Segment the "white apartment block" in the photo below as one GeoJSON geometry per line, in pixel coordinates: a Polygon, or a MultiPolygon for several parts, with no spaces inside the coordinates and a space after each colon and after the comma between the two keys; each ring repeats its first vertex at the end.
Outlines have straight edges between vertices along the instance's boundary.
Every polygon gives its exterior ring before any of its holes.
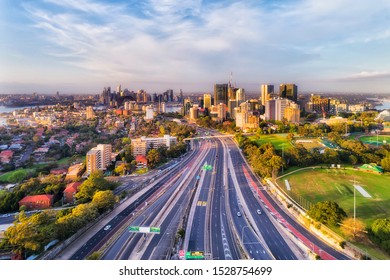
{"type": "Polygon", "coordinates": [[[146,156],[148,151],[151,149],[155,148],[156,149],[161,146],[166,146],[168,149],[173,145],[177,143],[177,138],[169,135],[164,135],[164,137],[153,138],[149,138],[144,136],[140,138],[134,139],[131,140],[132,152],[134,156],[141,155],[146,156]]]}

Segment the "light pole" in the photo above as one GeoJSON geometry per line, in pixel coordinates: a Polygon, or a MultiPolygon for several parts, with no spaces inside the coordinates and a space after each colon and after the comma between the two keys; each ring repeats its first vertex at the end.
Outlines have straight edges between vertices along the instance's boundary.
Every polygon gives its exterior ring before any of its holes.
{"type": "Polygon", "coordinates": [[[378,147],[378,133],[379,135],[378,129],[376,130],[377,136],[377,149],[378,147]]]}
{"type": "Polygon", "coordinates": [[[356,233],[356,190],[355,175],[354,178],[354,186],[353,184],[354,192],[354,237],[356,233]]]}
{"type": "MultiPolygon", "coordinates": [[[[284,158],[284,142],[282,145],[282,161],[284,158]]],[[[283,163],[282,164],[282,174],[284,174],[284,170],[283,163]]]]}

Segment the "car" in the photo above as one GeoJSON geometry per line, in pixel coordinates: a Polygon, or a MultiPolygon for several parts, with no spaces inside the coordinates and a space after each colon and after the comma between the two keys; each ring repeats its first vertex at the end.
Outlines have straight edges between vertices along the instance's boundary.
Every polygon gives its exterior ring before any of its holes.
{"type": "Polygon", "coordinates": [[[106,231],[111,229],[111,225],[106,225],[104,228],[105,232],[106,231]]]}
{"type": "Polygon", "coordinates": [[[261,210],[258,209],[256,212],[257,212],[257,214],[261,215],[262,214],[261,210]]]}
{"type": "Polygon", "coordinates": [[[237,216],[240,217],[242,216],[240,212],[237,212],[237,216]]]}

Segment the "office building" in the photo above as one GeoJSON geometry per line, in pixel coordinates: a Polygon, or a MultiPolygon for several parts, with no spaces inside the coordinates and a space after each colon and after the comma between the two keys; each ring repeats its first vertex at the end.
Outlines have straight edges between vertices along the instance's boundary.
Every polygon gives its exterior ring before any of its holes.
{"type": "Polygon", "coordinates": [[[298,90],[296,85],[294,84],[280,84],[279,97],[282,98],[286,98],[295,102],[299,101],[298,100],[298,90]]]}
{"type": "Polygon", "coordinates": [[[203,108],[208,108],[210,109],[212,104],[211,103],[211,94],[204,94],[203,96],[203,100],[204,104],[203,108]]]}
{"type": "Polygon", "coordinates": [[[245,91],[243,88],[240,88],[236,90],[236,94],[235,98],[237,101],[237,106],[238,106],[243,102],[246,100],[246,96],[245,91]]]}
{"type": "Polygon", "coordinates": [[[87,119],[91,119],[95,118],[95,116],[94,111],[92,106],[88,106],[87,108],[86,106],[86,117],[87,119]]]}
{"type": "Polygon", "coordinates": [[[262,84],[261,87],[261,102],[264,107],[267,101],[271,99],[271,94],[275,93],[274,92],[274,85],[262,84]]]}
{"type": "Polygon", "coordinates": [[[197,105],[195,105],[191,108],[190,109],[190,119],[192,120],[196,120],[198,117],[198,109],[199,109],[197,105]]]}
{"type": "Polygon", "coordinates": [[[154,116],[154,110],[153,106],[149,105],[150,106],[147,106],[145,110],[146,114],[145,116],[145,120],[153,120],[154,116]]]}
{"type": "Polygon", "coordinates": [[[227,108],[226,104],[221,103],[217,106],[218,110],[218,118],[222,119],[220,120],[225,120],[227,115],[227,108]]]}
{"type": "Polygon", "coordinates": [[[228,101],[228,84],[215,84],[214,87],[214,105],[218,106],[221,103],[227,105],[228,101]]]}
{"type": "Polygon", "coordinates": [[[286,121],[294,123],[299,123],[300,121],[300,109],[298,104],[294,102],[289,102],[287,107],[285,108],[285,112],[284,117],[286,120],[286,121]]]}
{"type": "Polygon", "coordinates": [[[331,108],[330,105],[330,98],[324,98],[319,95],[317,95],[311,94],[310,100],[311,101],[307,103],[305,108],[307,112],[319,113],[320,114],[325,114],[329,113],[331,108]]]}

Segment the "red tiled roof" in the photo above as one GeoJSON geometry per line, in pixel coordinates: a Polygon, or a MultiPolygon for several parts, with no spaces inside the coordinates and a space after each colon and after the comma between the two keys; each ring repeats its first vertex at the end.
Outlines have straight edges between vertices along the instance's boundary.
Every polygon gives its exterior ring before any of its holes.
{"type": "Polygon", "coordinates": [[[0,156],[4,156],[8,157],[13,156],[14,152],[10,150],[5,150],[1,152],[0,155],[0,156]]]}
{"type": "Polygon", "coordinates": [[[49,200],[49,201],[53,199],[54,195],[51,195],[46,194],[42,195],[37,195],[27,196],[23,198],[23,199],[18,202],[20,203],[25,203],[32,202],[49,200]]]}
{"type": "Polygon", "coordinates": [[[135,160],[137,161],[135,162],[146,162],[147,164],[147,160],[146,157],[141,155],[137,155],[135,160]]]}
{"type": "Polygon", "coordinates": [[[82,183],[80,182],[75,182],[67,184],[66,189],[65,188],[64,192],[76,193],[78,191],[79,187],[82,183]]]}
{"type": "Polygon", "coordinates": [[[52,169],[50,172],[50,173],[55,175],[59,175],[67,173],[67,169],[52,169]]]}

